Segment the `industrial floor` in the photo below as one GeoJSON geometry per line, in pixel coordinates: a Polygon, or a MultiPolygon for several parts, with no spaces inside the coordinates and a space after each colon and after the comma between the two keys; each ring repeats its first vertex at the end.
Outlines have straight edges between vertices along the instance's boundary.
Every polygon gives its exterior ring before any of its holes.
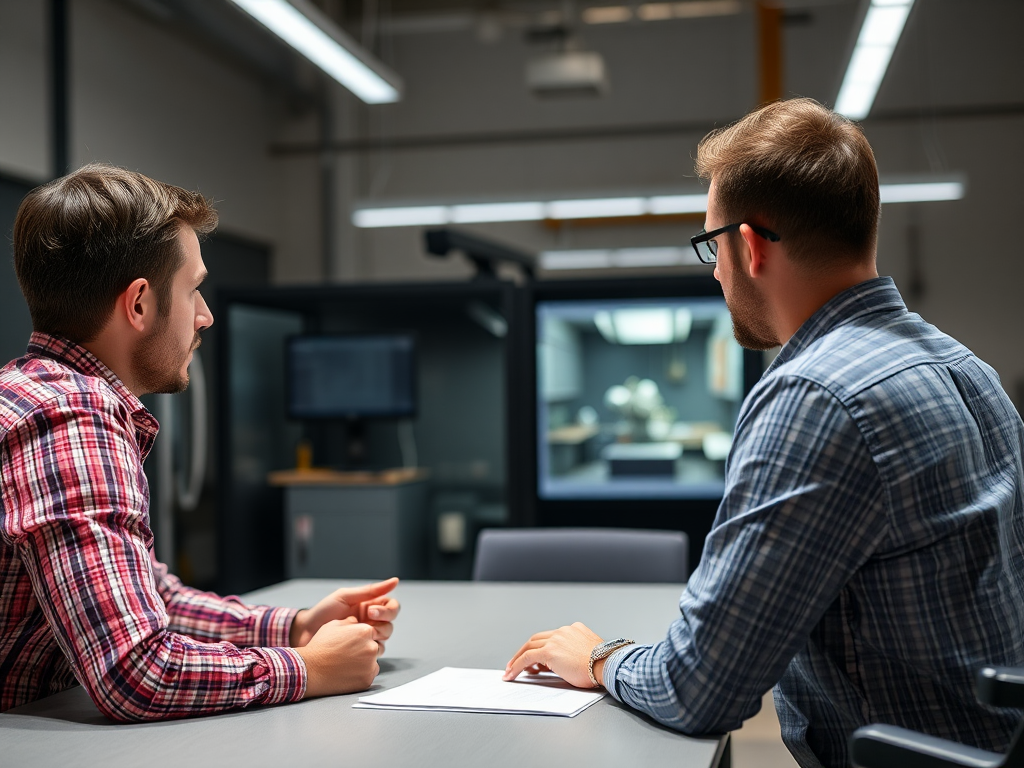
{"type": "Polygon", "coordinates": [[[781,740],[780,728],[770,690],[764,697],[761,711],[745,723],[741,729],[732,733],[732,768],[797,768],[797,764],[781,740]]]}

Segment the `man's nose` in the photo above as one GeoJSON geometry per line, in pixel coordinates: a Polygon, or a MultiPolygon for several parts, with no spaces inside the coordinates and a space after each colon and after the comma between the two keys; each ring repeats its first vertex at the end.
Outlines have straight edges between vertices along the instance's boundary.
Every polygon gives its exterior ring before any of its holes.
{"type": "Polygon", "coordinates": [[[197,330],[210,327],[214,322],[214,318],[212,312],[204,299],[201,298],[201,305],[198,309],[196,320],[197,330]]]}

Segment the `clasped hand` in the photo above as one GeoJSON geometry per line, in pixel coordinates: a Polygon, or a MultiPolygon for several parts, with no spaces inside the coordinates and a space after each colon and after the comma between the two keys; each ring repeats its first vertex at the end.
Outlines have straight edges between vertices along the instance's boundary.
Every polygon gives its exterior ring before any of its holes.
{"type": "Polygon", "coordinates": [[[351,692],[369,687],[379,670],[376,658],[384,652],[385,642],[393,632],[393,622],[400,610],[399,602],[388,594],[399,584],[397,578],[354,588],[338,589],[311,608],[299,612],[293,621],[289,641],[304,660],[307,670],[307,697],[351,692]]]}

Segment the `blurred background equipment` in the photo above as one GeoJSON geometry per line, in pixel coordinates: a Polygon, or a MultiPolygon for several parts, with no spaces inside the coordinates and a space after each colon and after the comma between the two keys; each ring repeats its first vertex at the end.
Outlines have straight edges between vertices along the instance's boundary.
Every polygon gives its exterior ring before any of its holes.
{"type": "MultiPolygon", "coordinates": [[[[882,174],[879,271],[893,276],[912,309],[982,353],[1018,397],[1024,370],[1012,330],[1020,325],[1016,287],[1024,277],[1008,228],[985,232],[986,270],[965,269],[963,244],[947,232],[969,231],[976,221],[1014,221],[1022,207],[1024,92],[1024,51],[1012,35],[1024,24],[1024,6],[1016,0],[916,3],[906,0],[689,0],[625,3],[614,0],[105,0],[22,3],[0,1],[0,95],[8,106],[0,123],[0,229],[8,235],[18,203],[31,187],[90,160],[110,161],[217,199],[222,228],[203,245],[216,324],[204,334],[203,358],[212,399],[207,415],[207,469],[195,509],[161,514],[173,483],[157,478],[161,442],[173,443],[179,468],[199,461],[188,445],[193,412],[183,394],[148,466],[160,549],[189,584],[232,591],[283,578],[288,534],[316,545],[326,529],[317,520],[285,527],[286,485],[267,485],[271,474],[307,470],[306,478],[361,475],[367,485],[422,483],[422,567],[433,578],[469,578],[476,533],[489,526],[619,525],[625,509],[633,526],[687,531],[694,565],[717,503],[739,403],[770,357],[739,349],[717,283],[686,242],[704,225],[708,189],[692,176],[692,156],[701,137],[771,99],[808,95],[860,119],[882,174]],[[288,415],[287,338],[404,336],[416,337],[417,413],[396,418],[295,418],[288,415]],[[425,230],[448,229],[436,252],[461,251],[458,258],[437,259],[423,248],[425,230]],[[539,89],[586,98],[542,98],[523,79],[531,67],[539,89]],[[351,64],[376,95],[341,74],[351,64]]],[[[0,348],[9,360],[22,352],[31,327],[9,262],[0,275],[0,348]]]]}
{"type": "Polygon", "coordinates": [[[204,484],[207,462],[209,398],[205,373],[200,350],[195,349],[189,368],[189,387],[182,395],[156,394],[156,415],[160,425],[160,439],[153,445],[158,473],[154,530],[158,557],[163,563],[173,564],[177,563],[175,522],[177,510],[188,513],[197,510],[204,484]]]}
{"type": "Polygon", "coordinates": [[[511,530],[484,530],[479,535],[473,578],[478,581],[538,582],[683,583],[689,575],[687,560],[689,546],[686,534],[676,531],[585,528],[523,528],[511,530]]]}

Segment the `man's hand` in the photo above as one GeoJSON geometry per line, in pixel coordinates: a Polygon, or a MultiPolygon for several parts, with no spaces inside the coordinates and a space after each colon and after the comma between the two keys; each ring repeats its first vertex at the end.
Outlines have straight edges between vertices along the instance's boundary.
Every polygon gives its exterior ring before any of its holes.
{"type": "Polygon", "coordinates": [[[355,617],[351,616],[343,620],[332,620],[323,625],[304,647],[295,648],[305,662],[307,674],[306,698],[355,692],[367,689],[380,670],[376,660],[379,654],[379,644],[373,640],[374,628],[367,624],[359,623],[355,617]]]}
{"type": "Polygon", "coordinates": [[[392,623],[401,609],[398,601],[388,595],[398,584],[398,578],[392,578],[385,581],[354,588],[341,588],[317,603],[313,608],[301,611],[295,617],[290,632],[290,643],[292,647],[299,648],[308,644],[320,629],[329,622],[351,618],[374,629],[372,639],[377,642],[380,654],[384,652],[384,643],[393,633],[392,623]]]}
{"type": "MultiPolygon", "coordinates": [[[[587,688],[594,687],[588,672],[590,656],[593,648],[604,641],[582,623],[577,622],[570,626],[565,626],[557,630],[541,632],[534,635],[524,644],[507,665],[503,680],[512,681],[523,671],[536,672],[550,670],[576,687],[587,688]]],[[[595,677],[598,669],[595,664],[595,677]]]]}

